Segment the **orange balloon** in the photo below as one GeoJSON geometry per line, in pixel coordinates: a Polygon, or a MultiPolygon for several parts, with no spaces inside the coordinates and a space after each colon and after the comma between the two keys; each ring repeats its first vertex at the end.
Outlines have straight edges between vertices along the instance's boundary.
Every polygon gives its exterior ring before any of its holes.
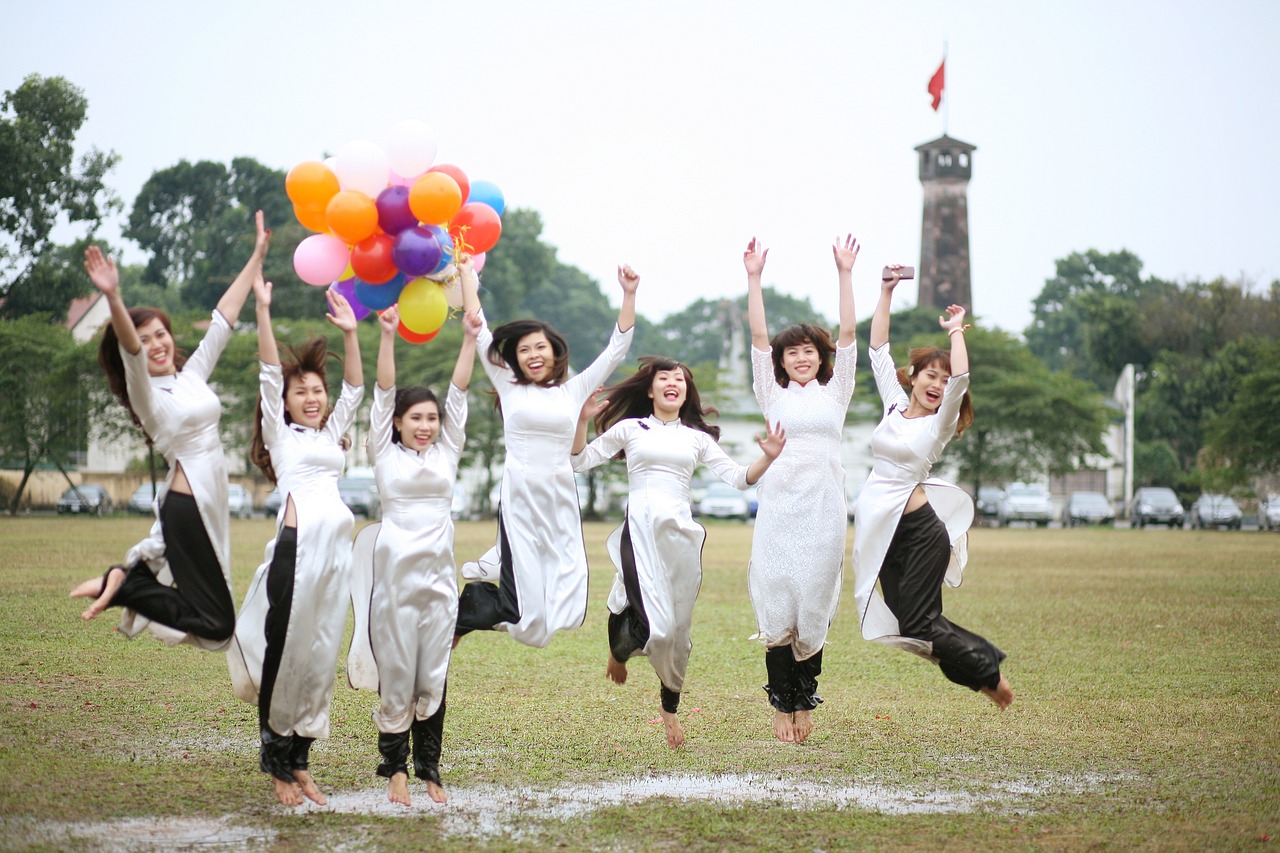
{"type": "Polygon", "coordinates": [[[462,203],[467,203],[470,191],[470,182],[465,172],[455,165],[449,164],[439,164],[428,169],[428,173],[437,172],[446,174],[453,178],[457,183],[460,189],[462,197],[462,203]]]}
{"type": "Polygon", "coordinates": [[[319,233],[327,233],[328,227],[325,206],[316,207],[295,205],[294,210],[297,219],[306,229],[319,233]]]}
{"type": "Polygon", "coordinates": [[[296,207],[323,208],[340,189],[338,178],[325,164],[317,161],[305,161],[294,167],[286,176],[286,193],[296,207]]]}
{"type": "Polygon", "coordinates": [[[377,209],[373,200],[363,193],[355,190],[344,190],[336,194],[330,201],[326,208],[326,217],[329,229],[336,236],[349,244],[357,243],[374,234],[377,229],[377,209]]]}
{"type": "Polygon", "coordinates": [[[409,329],[401,322],[398,327],[398,335],[409,343],[418,344],[428,342],[437,336],[440,330],[439,328],[429,333],[421,334],[414,332],[409,329]]]}
{"type": "Polygon", "coordinates": [[[413,214],[421,222],[427,225],[440,225],[447,222],[457,214],[462,205],[462,193],[455,179],[442,172],[429,172],[416,180],[410,189],[409,206],[413,214]]]}
{"type": "Polygon", "coordinates": [[[486,252],[494,246],[501,235],[502,225],[500,217],[489,205],[479,202],[472,202],[463,206],[449,225],[449,233],[453,237],[456,249],[473,255],[486,252]]]}

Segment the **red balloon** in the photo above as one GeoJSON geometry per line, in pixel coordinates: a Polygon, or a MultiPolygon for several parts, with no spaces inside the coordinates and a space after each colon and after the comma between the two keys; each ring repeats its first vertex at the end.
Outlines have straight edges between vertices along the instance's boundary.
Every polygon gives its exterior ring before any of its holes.
{"type": "Polygon", "coordinates": [[[428,169],[428,173],[433,172],[441,172],[450,176],[456,181],[461,192],[462,201],[465,205],[469,197],[470,191],[470,182],[465,172],[455,165],[449,164],[439,164],[428,169]]]}
{"type": "Polygon", "coordinates": [[[493,208],[486,204],[478,202],[473,202],[464,205],[450,223],[449,231],[459,251],[464,251],[473,255],[486,252],[494,246],[500,237],[502,228],[501,219],[493,208]]]}
{"type": "Polygon", "coordinates": [[[383,234],[375,234],[353,245],[351,255],[351,267],[357,278],[370,284],[383,284],[394,278],[398,271],[392,258],[393,240],[390,236],[383,234]]]}
{"type": "Polygon", "coordinates": [[[417,344],[429,342],[439,334],[440,329],[424,334],[414,332],[406,327],[403,322],[400,322],[398,328],[398,335],[409,343],[417,344]]]}

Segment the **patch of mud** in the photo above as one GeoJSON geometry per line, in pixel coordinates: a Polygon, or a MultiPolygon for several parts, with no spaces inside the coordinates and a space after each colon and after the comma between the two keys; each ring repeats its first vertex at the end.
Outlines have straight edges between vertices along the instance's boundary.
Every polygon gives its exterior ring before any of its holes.
{"type": "MultiPolygon", "coordinates": [[[[279,814],[325,812],[386,817],[438,817],[444,832],[453,837],[526,839],[535,836],[542,823],[576,820],[602,808],[635,804],[659,798],[729,807],[763,803],[801,810],[820,808],[853,809],[891,815],[959,813],[995,808],[1024,813],[1034,810],[1039,800],[1057,793],[1078,794],[1102,789],[1120,780],[1098,774],[1071,776],[1056,774],[1009,780],[962,790],[931,787],[908,788],[869,782],[843,785],[752,774],[733,774],[716,776],[668,775],[543,787],[484,785],[450,788],[448,804],[433,804],[420,783],[411,782],[412,807],[388,803],[385,788],[333,793],[324,807],[308,803],[294,810],[277,807],[279,814]]],[[[94,849],[124,853],[152,849],[218,851],[268,849],[276,839],[272,830],[239,825],[234,815],[216,819],[141,819],[75,824],[0,819],[5,836],[57,846],[70,840],[87,841],[94,849]]]]}

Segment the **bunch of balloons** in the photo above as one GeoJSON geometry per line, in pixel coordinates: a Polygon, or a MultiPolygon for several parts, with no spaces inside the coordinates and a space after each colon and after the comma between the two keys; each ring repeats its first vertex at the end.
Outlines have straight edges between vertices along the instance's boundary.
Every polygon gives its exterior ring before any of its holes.
{"type": "Polygon", "coordinates": [[[454,164],[434,164],[437,147],[434,131],[424,122],[409,120],[392,127],[386,148],[366,140],[351,141],[329,160],[301,162],[287,174],[286,190],[300,224],[315,233],[299,243],[294,255],[294,267],[301,280],[313,286],[331,286],[349,300],[359,318],[399,303],[401,337],[417,344],[431,339],[441,329],[458,289],[444,287],[454,275],[453,259],[457,252],[471,254],[477,273],[484,267],[485,254],[499,240],[505,200],[498,187],[489,181],[472,181],[454,164]]]}

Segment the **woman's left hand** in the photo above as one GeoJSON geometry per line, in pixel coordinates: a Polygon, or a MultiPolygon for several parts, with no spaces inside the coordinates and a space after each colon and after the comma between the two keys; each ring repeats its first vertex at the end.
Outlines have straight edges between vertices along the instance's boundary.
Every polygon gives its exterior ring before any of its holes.
{"type": "Polygon", "coordinates": [[[948,332],[954,329],[959,329],[963,330],[965,328],[964,321],[966,313],[964,308],[953,303],[946,308],[946,316],[940,316],[939,321],[941,328],[948,332]]]}
{"type": "Polygon", "coordinates": [[[764,454],[771,460],[776,459],[783,449],[786,442],[785,432],[780,423],[767,427],[768,431],[763,438],[757,437],[757,443],[764,454]]]}
{"type": "Polygon", "coordinates": [[[331,289],[326,291],[326,297],[330,310],[326,315],[327,319],[345,333],[354,333],[358,322],[355,317],[354,312],[349,303],[343,296],[331,289]]]}
{"type": "Polygon", "coordinates": [[[462,320],[463,331],[466,338],[474,340],[478,337],[484,326],[483,322],[480,317],[479,312],[473,311],[469,311],[464,313],[462,320]]]}
{"type": "Polygon", "coordinates": [[[845,237],[842,242],[838,237],[832,246],[835,262],[839,272],[848,272],[852,270],[861,246],[851,234],[845,237]]]}
{"type": "Polygon", "coordinates": [[[618,267],[618,281],[625,293],[632,294],[636,293],[640,280],[640,276],[627,264],[623,264],[618,267]]]}

